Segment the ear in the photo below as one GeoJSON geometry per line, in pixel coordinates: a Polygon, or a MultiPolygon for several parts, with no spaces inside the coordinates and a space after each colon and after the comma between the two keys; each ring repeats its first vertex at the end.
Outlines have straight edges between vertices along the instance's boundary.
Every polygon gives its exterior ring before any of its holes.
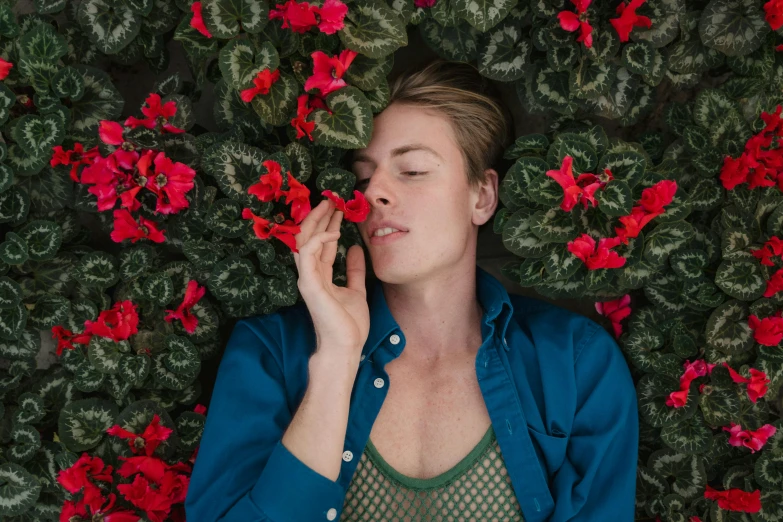
{"type": "Polygon", "coordinates": [[[477,188],[473,189],[476,196],[473,211],[472,223],[478,226],[482,225],[491,219],[498,205],[498,195],[499,177],[497,171],[491,168],[484,171],[485,179],[477,188]]]}

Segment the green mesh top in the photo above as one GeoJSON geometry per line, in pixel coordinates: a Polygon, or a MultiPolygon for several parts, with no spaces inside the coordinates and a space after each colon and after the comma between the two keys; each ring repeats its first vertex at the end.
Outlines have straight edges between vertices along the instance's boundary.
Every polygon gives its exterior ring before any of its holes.
{"type": "Polygon", "coordinates": [[[492,425],[470,453],[451,469],[431,479],[419,479],[406,476],[393,469],[383,458],[369,439],[347,490],[340,521],[366,521],[399,522],[477,520],[510,521],[520,521],[524,520],[500,451],[492,425]]]}

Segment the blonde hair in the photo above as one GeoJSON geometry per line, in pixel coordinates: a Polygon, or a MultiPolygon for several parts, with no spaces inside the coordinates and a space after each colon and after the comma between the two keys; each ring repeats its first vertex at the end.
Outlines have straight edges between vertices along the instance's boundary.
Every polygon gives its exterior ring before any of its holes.
{"type": "Polygon", "coordinates": [[[511,117],[497,90],[487,78],[483,77],[473,65],[463,62],[450,62],[438,58],[429,62],[423,68],[404,71],[390,82],[390,94],[389,105],[396,102],[438,112],[449,120],[464,160],[468,182],[471,190],[487,180],[483,170],[495,167],[514,136],[511,117]]]}

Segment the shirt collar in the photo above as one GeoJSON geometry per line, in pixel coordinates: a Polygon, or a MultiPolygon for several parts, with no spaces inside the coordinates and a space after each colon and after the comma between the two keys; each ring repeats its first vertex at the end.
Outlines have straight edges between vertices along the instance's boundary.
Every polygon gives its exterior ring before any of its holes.
{"type": "MultiPolygon", "coordinates": [[[[372,291],[369,295],[370,321],[370,328],[367,340],[362,351],[363,356],[369,356],[384,342],[396,357],[400,355],[405,345],[405,337],[400,327],[390,312],[385,298],[381,281],[376,279],[372,291]],[[399,335],[400,342],[394,344],[389,340],[393,334],[399,335]]],[[[506,329],[513,313],[513,307],[506,288],[494,277],[476,264],[476,273],[477,297],[484,311],[482,323],[482,330],[485,339],[498,328],[501,339],[505,337],[506,329]]],[[[502,343],[504,349],[510,350],[506,343],[502,343]]]]}

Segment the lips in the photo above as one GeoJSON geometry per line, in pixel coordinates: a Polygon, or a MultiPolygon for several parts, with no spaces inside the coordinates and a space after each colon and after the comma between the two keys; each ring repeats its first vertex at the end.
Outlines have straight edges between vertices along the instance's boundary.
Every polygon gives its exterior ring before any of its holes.
{"type": "Polygon", "coordinates": [[[408,232],[408,229],[399,224],[393,222],[387,221],[382,221],[380,222],[371,224],[368,228],[370,237],[374,237],[375,232],[380,229],[389,228],[393,228],[402,232],[408,232]]]}

